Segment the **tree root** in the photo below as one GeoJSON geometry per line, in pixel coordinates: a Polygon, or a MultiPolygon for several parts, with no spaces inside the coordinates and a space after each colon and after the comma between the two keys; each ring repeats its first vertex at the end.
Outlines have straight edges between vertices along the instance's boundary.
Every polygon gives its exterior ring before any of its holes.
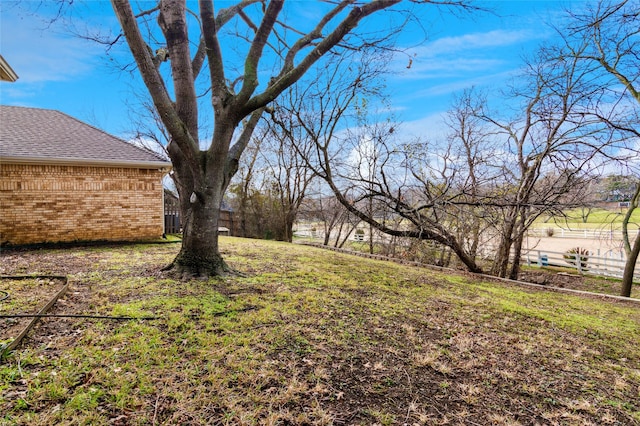
{"type": "Polygon", "coordinates": [[[205,280],[217,277],[246,277],[247,275],[231,267],[219,256],[213,259],[208,259],[197,256],[186,256],[181,253],[172,262],[161,269],[161,272],[166,272],[171,276],[182,281],[187,281],[193,279],[205,280]]]}

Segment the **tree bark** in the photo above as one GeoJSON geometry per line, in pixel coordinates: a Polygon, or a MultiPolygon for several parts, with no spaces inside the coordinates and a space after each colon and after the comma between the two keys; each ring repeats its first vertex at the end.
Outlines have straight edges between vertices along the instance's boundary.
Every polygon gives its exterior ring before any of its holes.
{"type": "Polygon", "coordinates": [[[284,229],[284,241],[291,243],[293,240],[293,227],[297,213],[297,212],[290,207],[288,211],[285,212],[284,229]]]}
{"type": "Polygon", "coordinates": [[[521,259],[522,247],[524,237],[524,233],[518,233],[514,241],[513,246],[513,250],[514,254],[509,275],[509,279],[517,280],[520,270],[520,263],[521,259]]]}
{"type": "Polygon", "coordinates": [[[636,237],[633,246],[631,250],[627,255],[627,259],[624,270],[623,274],[621,296],[626,297],[631,297],[635,267],[637,263],[638,258],[640,254],[640,229],[636,235],[636,237]]]}
{"type": "Polygon", "coordinates": [[[500,277],[505,278],[508,267],[510,252],[513,242],[513,231],[515,224],[515,219],[509,218],[503,225],[500,237],[500,241],[491,270],[491,274],[500,277]]]}
{"type": "Polygon", "coordinates": [[[513,261],[511,266],[511,270],[509,274],[509,278],[513,280],[517,280],[520,270],[520,265],[522,253],[522,248],[524,237],[526,231],[527,209],[523,208],[520,213],[517,226],[516,227],[516,235],[513,244],[513,261]]]}
{"type": "Polygon", "coordinates": [[[622,223],[624,246],[627,257],[623,274],[621,294],[624,297],[631,297],[635,267],[640,253],[640,228],[638,231],[633,246],[630,243],[628,228],[628,224],[634,211],[640,205],[640,182],[636,185],[636,189],[622,223]]]}
{"type": "Polygon", "coordinates": [[[226,264],[219,253],[218,242],[218,225],[220,206],[222,199],[221,191],[207,194],[185,209],[187,213],[183,228],[183,237],[181,250],[170,266],[184,278],[195,276],[200,277],[223,275],[232,271],[226,264]]]}

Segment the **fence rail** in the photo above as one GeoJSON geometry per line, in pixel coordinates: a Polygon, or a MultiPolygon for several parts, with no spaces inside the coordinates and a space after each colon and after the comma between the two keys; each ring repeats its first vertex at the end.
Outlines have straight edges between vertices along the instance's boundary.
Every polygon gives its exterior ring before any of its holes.
{"type": "MultiPolygon", "coordinates": [[[[622,231],[618,230],[592,229],[586,229],[582,230],[574,229],[575,230],[560,228],[550,228],[546,229],[538,228],[532,228],[527,231],[529,236],[536,237],[572,238],[580,238],[602,240],[622,240],[622,231]]],[[[637,231],[630,229],[630,233],[633,234],[637,231]]]]}
{"type": "MultiPolygon", "coordinates": [[[[571,267],[575,268],[579,273],[587,273],[595,275],[606,276],[620,278],[622,277],[626,261],[621,254],[617,256],[611,252],[609,256],[598,256],[574,253],[570,254],[544,250],[529,250],[523,254],[523,260],[528,265],[548,266],[571,267]]],[[[638,264],[636,264],[634,272],[634,277],[640,277],[640,270],[638,264]]]]}
{"type": "MultiPolygon", "coordinates": [[[[582,261],[577,261],[576,257],[572,258],[565,258],[566,253],[539,249],[524,249],[521,259],[526,265],[555,266],[570,268],[575,268],[577,272],[601,276],[621,278],[623,274],[626,261],[625,253],[621,250],[610,250],[601,254],[600,250],[582,257],[582,261]]],[[[621,231],[609,231],[600,229],[582,230],[563,230],[555,228],[553,237],[598,239],[602,240],[613,239],[621,240],[621,231]]],[[[321,239],[325,236],[322,230],[317,231],[311,226],[298,226],[295,231],[296,236],[317,239],[321,239]]],[[[364,234],[351,234],[350,240],[360,242],[369,241],[368,229],[364,234]]],[[[548,237],[545,229],[529,229],[529,236],[548,237]]],[[[491,245],[485,245],[483,253],[487,259],[492,259],[495,254],[491,245]]],[[[381,236],[376,234],[373,238],[374,242],[379,243],[389,242],[389,237],[381,236]]],[[[640,280],[640,265],[636,265],[634,273],[634,281],[640,280]]],[[[400,238],[396,243],[402,244],[400,238]]]]}

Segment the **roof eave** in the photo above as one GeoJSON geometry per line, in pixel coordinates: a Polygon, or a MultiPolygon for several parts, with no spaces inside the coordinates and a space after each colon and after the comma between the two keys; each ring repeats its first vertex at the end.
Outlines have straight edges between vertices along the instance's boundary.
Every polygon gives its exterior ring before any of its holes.
{"type": "Polygon", "coordinates": [[[98,159],[68,158],[29,157],[25,156],[18,157],[14,156],[0,156],[0,164],[23,164],[46,165],[61,165],[84,166],[112,167],[133,168],[140,168],[151,169],[156,168],[161,171],[168,172],[172,166],[171,162],[161,161],[122,160],[98,159]]]}
{"type": "Polygon", "coordinates": [[[0,79],[3,81],[14,82],[18,79],[18,75],[15,72],[2,56],[0,54],[0,79]]]}

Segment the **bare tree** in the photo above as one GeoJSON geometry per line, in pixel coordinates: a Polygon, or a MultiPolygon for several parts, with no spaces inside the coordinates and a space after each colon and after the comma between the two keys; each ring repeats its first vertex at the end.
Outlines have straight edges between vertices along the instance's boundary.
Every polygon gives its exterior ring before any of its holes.
{"type": "Polygon", "coordinates": [[[318,223],[322,224],[323,238],[323,245],[327,246],[331,244],[335,247],[342,248],[360,222],[360,220],[351,215],[335,197],[331,191],[326,191],[322,184],[323,180],[315,179],[316,189],[308,194],[300,209],[300,217],[313,224],[318,223]]]}
{"type": "MultiPolygon", "coordinates": [[[[275,102],[271,114],[271,120],[279,137],[288,141],[288,145],[296,151],[290,154],[295,155],[296,166],[304,170],[311,177],[317,176],[318,166],[322,161],[318,155],[319,146],[324,145],[328,149],[333,149],[334,145],[330,142],[334,137],[339,125],[343,125],[350,120],[355,123],[355,114],[351,107],[356,100],[377,96],[380,84],[379,79],[385,62],[376,55],[355,53],[351,55],[333,58],[330,74],[322,69],[309,79],[290,88],[285,95],[275,102]],[[361,60],[361,67],[355,64],[361,60]]],[[[339,208],[325,196],[320,196],[316,203],[319,212],[323,217],[323,224],[325,228],[325,245],[328,244],[332,227],[339,225],[341,229],[350,219],[348,211],[339,208]]],[[[339,149],[332,154],[338,157],[342,155],[339,149]]],[[[341,243],[335,242],[339,245],[344,244],[344,239],[341,243]]]]}
{"type": "Polygon", "coordinates": [[[526,74],[521,79],[526,85],[513,89],[510,98],[521,102],[521,110],[516,112],[513,118],[501,119],[487,112],[482,112],[482,118],[496,127],[496,137],[502,138],[504,148],[501,174],[494,178],[496,185],[491,194],[492,204],[498,208],[501,217],[498,230],[499,242],[491,271],[494,275],[516,279],[519,272],[521,251],[525,233],[534,221],[543,214],[579,205],[578,200],[568,200],[570,194],[576,194],[575,186],[588,182],[585,178],[596,157],[605,153],[605,149],[612,142],[610,134],[587,112],[600,93],[591,89],[589,69],[583,68],[575,57],[566,56],[561,49],[552,46],[541,48],[535,58],[528,63],[526,74]]]}
{"type": "MultiPolygon", "coordinates": [[[[308,154],[311,145],[308,141],[308,137],[291,117],[284,114],[275,112],[272,116],[277,118],[269,127],[267,137],[264,142],[266,146],[261,151],[277,189],[277,195],[280,201],[283,235],[283,241],[293,242],[293,226],[300,208],[307,195],[307,191],[315,176],[312,170],[308,168],[303,157],[308,154]]],[[[292,87],[286,96],[295,96],[296,87],[292,87]]]]}
{"type": "Polygon", "coordinates": [[[434,241],[443,246],[451,249],[470,271],[478,272],[482,270],[449,228],[450,223],[444,221],[440,209],[434,208],[441,203],[448,203],[447,194],[441,194],[444,187],[439,181],[422,176],[424,153],[418,153],[417,148],[394,141],[395,125],[390,119],[371,122],[368,118],[367,105],[376,95],[375,85],[364,85],[379,75],[384,62],[364,56],[357,62],[351,60],[342,69],[331,73],[323,72],[312,83],[302,85],[305,89],[299,91],[299,96],[288,98],[292,103],[280,107],[286,116],[293,116],[314,144],[314,149],[304,155],[307,165],[319,176],[323,178],[339,202],[356,218],[369,226],[371,251],[374,233],[381,233],[390,237],[402,237],[434,241]],[[366,87],[373,90],[366,97],[361,96],[366,87]],[[356,78],[343,78],[350,72],[356,74],[356,78]],[[415,189],[415,184],[422,185],[422,190],[415,189]]]}
{"type": "Polygon", "coordinates": [[[329,212],[331,215],[331,221],[329,225],[325,225],[325,231],[326,235],[324,244],[328,246],[331,233],[335,227],[334,247],[342,248],[357,227],[362,221],[352,214],[332,196],[326,203],[323,212],[329,212]]]}
{"type": "MultiPolygon", "coordinates": [[[[451,137],[445,146],[429,142],[401,142],[394,139],[394,123],[382,120],[375,123],[359,121],[360,97],[359,77],[344,85],[336,82],[336,75],[326,73],[303,93],[286,111],[289,116],[294,116],[315,143],[315,151],[306,157],[308,165],[327,182],[337,198],[349,212],[369,225],[371,234],[375,230],[390,236],[433,241],[451,250],[470,271],[478,272],[482,270],[476,259],[482,231],[490,225],[498,230],[499,240],[492,273],[517,278],[524,235],[533,222],[542,214],[579,204],[572,196],[577,186],[588,181],[584,177],[595,156],[602,154],[611,139],[598,120],[585,112],[600,92],[588,92],[585,79],[589,71],[579,67],[575,59],[562,59],[557,50],[545,47],[536,60],[529,63],[528,86],[520,87],[510,95],[524,106],[514,117],[504,118],[489,113],[482,101],[465,94],[449,117],[451,137]],[[344,125],[350,109],[356,109],[355,122],[344,125]],[[348,131],[335,131],[341,121],[348,131]]],[[[364,60],[359,73],[370,72],[371,63],[364,60]]]]}
{"type": "Polygon", "coordinates": [[[440,163],[442,168],[450,170],[448,187],[452,194],[452,202],[447,205],[448,221],[454,225],[458,232],[458,239],[465,244],[470,256],[476,259],[481,243],[487,239],[487,229],[496,224],[490,220],[492,207],[486,203],[489,189],[500,170],[499,164],[494,156],[500,149],[491,131],[481,117],[486,105],[486,96],[470,88],[454,98],[452,106],[445,119],[448,130],[446,145],[441,147],[442,157],[440,163]]]}
{"type": "Polygon", "coordinates": [[[244,237],[257,235],[254,229],[250,229],[250,204],[253,197],[255,177],[258,173],[256,164],[258,160],[263,139],[264,132],[261,132],[254,136],[245,150],[245,161],[239,167],[229,188],[230,195],[233,195],[234,208],[239,220],[239,227],[240,235],[244,237]]]}
{"type": "Polygon", "coordinates": [[[623,274],[621,295],[625,297],[630,297],[632,289],[634,274],[637,263],[637,260],[640,255],[640,228],[636,231],[636,235],[632,244],[630,240],[629,224],[631,216],[636,209],[638,209],[640,201],[640,180],[637,185],[636,190],[632,198],[622,223],[624,248],[627,258],[623,274]]]}
{"type": "MultiPolygon", "coordinates": [[[[615,2],[601,1],[577,14],[572,15],[573,21],[565,35],[565,39],[574,57],[586,63],[591,67],[595,84],[608,94],[607,104],[594,108],[591,112],[613,129],[622,134],[621,140],[630,137],[637,141],[640,137],[640,67],[640,7],[636,0],[624,0],[615,2]]],[[[630,298],[634,271],[640,251],[640,230],[636,236],[633,246],[630,242],[628,223],[634,209],[638,207],[638,189],[637,187],[623,222],[623,236],[627,259],[623,279],[621,295],[630,298]]],[[[622,162],[629,160],[629,150],[617,154],[622,162]]],[[[631,158],[636,159],[639,152],[631,150],[631,158]]]]}
{"type": "MultiPolygon", "coordinates": [[[[358,4],[350,0],[323,3],[327,11],[314,23],[302,22],[292,23],[283,21],[284,1],[244,0],[215,12],[213,0],[199,0],[199,11],[188,11],[185,0],[162,0],[152,9],[134,11],[129,0],[112,0],[112,5],[136,64],[164,127],[170,138],[167,150],[173,164],[180,199],[184,231],[181,251],[170,265],[173,270],[184,276],[208,276],[222,274],[230,271],[220,255],[218,247],[218,221],[223,195],[237,170],[240,159],[266,106],[304,75],[307,71],[330,51],[336,53],[378,44],[389,37],[389,31],[361,34],[360,38],[350,38],[362,20],[380,11],[392,9],[400,0],[381,0],[358,4]],[[200,149],[200,108],[212,109],[213,133],[207,149],[200,149]],[[209,104],[198,102],[198,84],[205,85],[209,104]],[[163,62],[169,61],[170,75],[160,71],[163,62]],[[264,73],[270,76],[260,82],[257,78],[264,73]]],[[[467,7],[463,1],[429,1],[428,3],[467,7]]],[[[390,29],[397,30],[401,24],[390,29]]]]}

